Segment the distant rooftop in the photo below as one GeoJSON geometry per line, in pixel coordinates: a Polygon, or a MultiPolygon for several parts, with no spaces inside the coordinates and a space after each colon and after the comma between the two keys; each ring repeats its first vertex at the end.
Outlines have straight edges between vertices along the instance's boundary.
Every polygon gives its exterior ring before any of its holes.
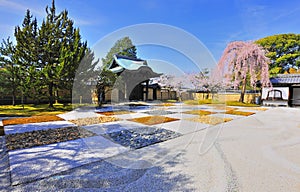
{"type": "Polygon", "coordinates": [[[117,73],[122,71],[126,69],[129,70],[136,70],[143,66],[148,66],[146,61],[141,59],[133,58],[125,56],[119,55],[114,55],[114,59],[112,62],[109,67],[112,72],[117,73]]]}
{"type": "Polygon", "coordinates": [[[274,84],[300,84],[300,74],[280,74],[275,77],[271,78],[270,79],[271,83],[274,84]]]}

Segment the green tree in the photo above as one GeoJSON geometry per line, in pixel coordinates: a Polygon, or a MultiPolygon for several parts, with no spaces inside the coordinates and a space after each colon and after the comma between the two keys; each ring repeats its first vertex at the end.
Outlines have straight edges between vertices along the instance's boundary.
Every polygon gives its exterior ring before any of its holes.
{"type": "Polygon", "coordinates": [[[0,67],[4,69],[6,74],[2,74],[6,76],[6,77],[5,81],[8,81],[6,82],[2,82],[0,83],[4,86],[8,86],[9,91],[12,97],[12,105],[15,105],[18,85],[19,85],[19,78],[18,80],[19,74],[19,67],[16,63],[15,52],[15,47],[9,37],[7,40],[3,40],[1,44],[0,51],[0,67]]]}
{"type": "Polygon", "coordinates": [[[39,51],[37,34],[38,32],[37,26],[37,22],[36,18],[32,19],[33,16],[30,14],[30,10],[27,10],[26,14],[21,27],[17,26],[15,29],[15,36],[17,44],[16,45],[15,56],[20,70],[19,77],[19,81],[21,89],[22,95],[23,100],[23,95],[32,97],[35,101],[39,102],[42,89],[41,79],[40,68],[38,60],[38,49],[39,51]]]}
{"type": "Polygon", "coordinates": [[[47,7],[46,9],[47,15],[46,20],[44,20],[38,34],[39,38],[39,42],[40,56],[39,60],[41,68],[42,76],[43,81],[46,86],[48,91],[49,101],[49,107],[53,108],[54,98],[54,91],[58,90],[61,87],[66,87],[71,89],[74,80],[75,74],[81,60],[86,52],[87,42],[81,42],[81,37],[78,29],[73,29],[73,22],[68,17],[68,13],[66,10],[57,15],[54,0],[52,2],[52,7],[47,7]],[[68,84],[68,86],[64,85],[68,84]]]}
{"type": "Polygon", "coordinates": [[[270,58],[271,61],[270,65],[270,69],[269,71],[271,76],[277,75],[278,73],[282,73],[289,70],[291,68],[299,68],[300,66],[300,34],[278,34],[280,35],[275,35],[266,37],[258,40],[254,43],[256,43],[260,45],[269,52],[265,55],[270,58]]]}
{"type": "Polygon", "coordinates": [[[7,96],[7,92],[8,94],[11,90],[10,89],[10,82],[6,80],[9,79],[10,75],[8,71],[4,68],[1,68],[0,71],[0,95],[2,96],[4,96],[2,95],[7,96]]]}
{"type": "Polygon", "coordinates": [[[90,49],[86,49],[86,53],[84,57],[81,61],[79,66],[76,71],[76,74],[74,79],[72,97],[74,103],[78,101],[78,98],[83,97],[86,99],[91,97],[91,86],[95,85],[95,83],[97,79],[100,72],[97,68],[98,62],[99,64],[99,59],[96,60],[95,57],[94,52],[90,49]]]}
{"type": "Polygon", "coordinates": [[[65,11],[61,14],[63,19],[59,21],[64,28],[66,29],[62,31],[62,43],[60,49],[59,63],[63,66],[63,70],[60,76],[61,77],[59,85],[59,88],[63,89],[64,88],[68,89],[70,93],[70,96],[72,96],[72,90],[75,76],[79,66],[80,65],[85,66],[89,64],[90,68],[86,68],[86,73],[90,73],[91,67],[94,71],[94,66],[91,66],[92,62],[88,64],[85,62],[87,61],[85,58],[84,65],[82,61],[85,56],[91,54],[87,47],[87,43],[81,41],[80,29],[73,27],[73,21],[67,18],[67,11],[65,11]]]}
{"type": "Polygon", "coordinates": [[[121,79],[117,77],[117,75],[111,71],[104,67],[99,75],[97,79],[96,91],[98,98],[98,105],[101,106],[102,106],[103,102],[105,99],[105,93],[111,90],[114,86],[116,82],[117,79],[119,83],[121,83],[121,79]]]}
{"type": "Polygon", "coordinates": [[[107,54],[105,58],[102,58],[102,62],[103,66],[107,66],[112,63],[113,57],[116,53],[117,54],[130,57],[133,58],[137,58],[137,52],[136,48],[133,44],[130,38],[129,37],[125,37],[123,38],[118,40],[110,50],[107,54]]]}

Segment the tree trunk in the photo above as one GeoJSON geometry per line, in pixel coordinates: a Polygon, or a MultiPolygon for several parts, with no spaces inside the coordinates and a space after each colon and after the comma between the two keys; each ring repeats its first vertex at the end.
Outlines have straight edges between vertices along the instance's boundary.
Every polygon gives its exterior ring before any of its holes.
{"type": "Polygon", "coordinates": [[[16,89],[14,85],[13,84],[12,95],[12,105],[15,106],[16,104],[16,89]]]}
{"type": "Polygon", "coordinates": [[[103,103],[103,97],[105,93],[105,89],[104,91],[105,88],[101,87],[98,87],[97,93],[98,99],[98,106],[101,107],[103,103]]]}
{"type": "Polygon", "coordinates": [[[15,103],[16,97],[14,93],[13,92],[12,99],[12,105],[15,106],[17,104],[15,103]]]}
{"type": "Polygon", "coordinates": [[[240,102],[244,103],[244,97],[246,90],[247,78],[246,76],[243,80],[241,93],[239,101],[240,102]]]}
{"type": "Polygon", "coordinates": [[[49,88],[48,92],[49,90],[49,108],[54,108],[53,101],[53,86],[54,88],[53,82],[51,82],[48,87],[49,88]]]}
{"type": "Polygon", "coordinates": [[[73,95],[71,94],[73,94],[72,89],[73,91],[72,87],[69,91],[70,91],[70,100],[72,104],[72,99],[73,95]]]}

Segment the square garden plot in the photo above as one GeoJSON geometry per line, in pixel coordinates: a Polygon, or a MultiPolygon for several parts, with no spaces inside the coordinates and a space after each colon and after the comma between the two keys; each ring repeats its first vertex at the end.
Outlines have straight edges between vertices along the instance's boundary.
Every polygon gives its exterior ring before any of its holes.
{"type": "Polygon", "coordinates": [[[115,117],[109,116],[100,116],[102,117],[98,117],[82,118],[74,120],[71,120],[69,121],[77,125],[78,126],[83,126],[97,124],[111,122],[121,120],[115,117]]]}
{"type": "Polygon", "coordinates": [[[201,116],[206,115],[208,115],[215,114],[216,112],[209,111],[203,110],[193,110],[191,111],[187,111],[183,112],[186,114],[199,115],[201,116]]]}
{"type": "Polygon", "coordinates": [[[179,119],[163,116],[148,116],[146,117],[142,117],[130,119],[128,120],[131,121],[144,124],[147,125],[153,125],[165,123],[173,121],[181,120],[179,119]]]}
{"type": "Polygon", "coordinates": [[[235,110],[233,111],[226,111],[226,114],[236,115],[245,116],[249,116],[255,114],[254,112],[250,112],[242,111],[235,110]]]}
{"type": "Polygon", "coordinates": [[[174,114],[175,112],[168,111],[162,110],[154,110],[145,112],[144,113],[151,115],[157,115],[157,116],[161,115],[165,115],[174,114]]]}
{"type": "Polygon", "coordinates": [[[157,128],[151,127],[141,127],[133,129],[127,130],[128,129],[101,135],[108,139],[123,146],[132,148],[133,149],[137,149],[151,145],[181,136],[181,134],[176,132],[164,129],[157,128]]]}
{"type": "Polygon", "coordinates": [[[128,111],[123,110],[125,111],[113,111],[99,112],[96,113],[100,114],[107,116],[120,115],[134,113],[136,112],[128,111]]]}
{"type": "Polygon", "coordinates": [[[97,135],[83,128],[77,127],[66,127],[62,128],[45,130],[41,130],[23,133],[18,133],[14,134],[6,135],[6,146],[8,150],[13,150],[30,148],[32,147],[57,143],[74,140],[81,138],[91,137],[97,135]]]}
{"type": "Polygon", "coordinates": [[[224,118],[213,116],[206,115],[197,117],[183,119],[189,121],[198,122],[206,124],[215,125],[222,123],[228,122],[232,120],[231,118],[224,118]]]}
{"type": "Polygon", "coordinates": [[[63,121],[65,120],[57,116],[51,115],[47,115],[49,116],[36,116],[20,118],[5,119],[3,120],[3,124],[4,126],[11,125],[23,124],[34,123],[46,122],[57,121],[63,121]]]}

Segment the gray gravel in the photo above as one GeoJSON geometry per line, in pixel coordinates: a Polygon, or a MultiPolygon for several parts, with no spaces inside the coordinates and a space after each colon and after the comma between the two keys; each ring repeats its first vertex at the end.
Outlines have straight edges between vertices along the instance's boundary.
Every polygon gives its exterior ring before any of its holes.
{"type": "Polygon", "coordinates": [[[6,146],[8,150],[14,150],[28,148],[36,146],[44,145],[62,142],[67,141],[88,137],[94,136],[97,135],[83,128],[77,127],[64,127],[64,128],[41,130],[29,132],[12,134],[6,135],[6,146]]]}
{"type": "Polygon", "coordinates": [[[0,136],[0,191],[4,191],[8,190],[9,187],[11,182],[10,180],[9,163],[9,158],[7,150],[5,144],[5,138],[4,136],[0,136]]]}
{"type": "Polygon", "coordinates": [[[181,134],[168,130],[159,128],[145,127],[141,127],[137,128],[128,130],[127,129],[115,132],[108,133],[103,135],[104,137],[109,139],[113,141],[126,147],[129,147],[133,149],[137,149],[168,140],[176,137],[181,136],[181,134]]]}
{"type": "Polygon", "coordinates": [[[175,112],[168,111],[164,110],[150,110],[152,111],[143,112],[150,115],[165,115],[174,114],[175,112]]]}

